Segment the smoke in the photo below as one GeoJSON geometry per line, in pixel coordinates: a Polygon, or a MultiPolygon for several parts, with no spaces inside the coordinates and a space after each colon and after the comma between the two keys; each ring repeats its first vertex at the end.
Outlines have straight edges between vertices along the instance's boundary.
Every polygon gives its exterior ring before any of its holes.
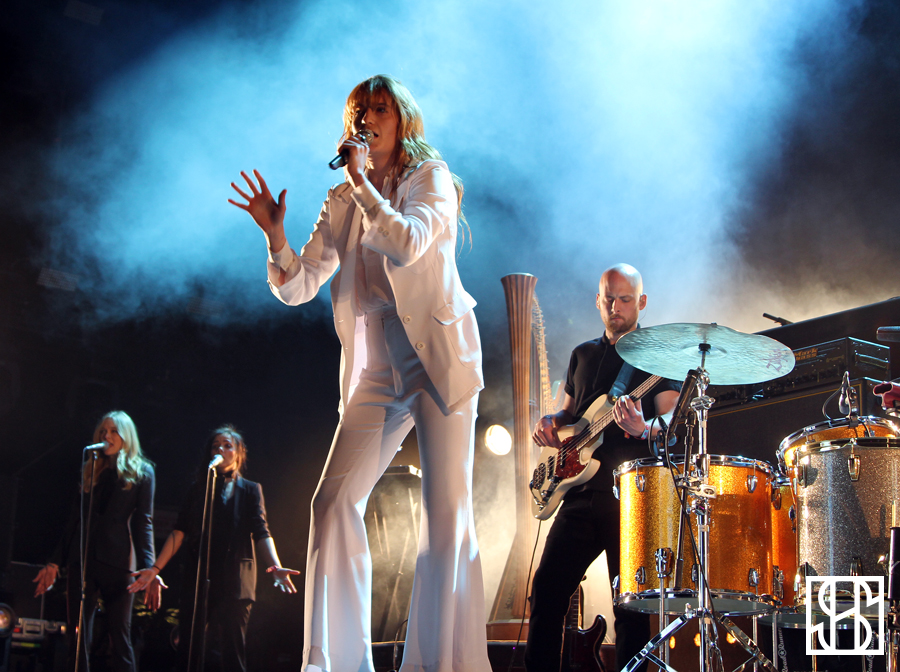
{"type": "MultiPolygon", "coordinates": [[[[200,319],[227,321],[282,314],[265,286],[263,238],[247,215],[226,203],[240,170],[260,169],[275,192],[288,188],[288,238],[296,249],[304,243],[328,185],[342,178],[324,168],[339,136],[342,102],[354,83],[375,72],[391,72],[408,84],[424,111],[428,136],[467,184],[466,210],[474,235],[474,247],[459,260],[466,284],[483,306],[478,315],[488,333],[502,322],[501,274],[523,271],[537,275],[554,351],[563,353],[601,328],[591,305],[601,269],[624,260],[642,269],[651,304],[645,323],[713,319],[750,324],[731,298],[744,290],[721,259],[738,242],[737,263],[746,263],[766,200],[765,175],[785,157],[785,128],[806,127],[823,107],[835,125],[843,118],[810,80],[811,68],[825,69],[835,82],[865,66],[857,60],[836,63],[828,55],[857,48],[848,3],[821,2],[631,6],[618,3],[567,2],[553,6],[515,1],[496,6],[463,2],[422,7],[403,0],[374,9],[361,3],[275,3],[267,9],[232,5],[170,37],[142,59],[107,79],[83,112],[64,123],[61,140],[51,154],[59,196],[51,202],[52,244],[43,263],[76,273],[94,304],[88,318],[104,321],[182,310],[199,297],[216,308],[200,319]],[[743,238],[728,237],[737,219],[743,238]],[[710,278],[724,272],[726,282],[711,286],[710,278]]],[[[752,263],[746,278],[757,280],[752,263]]]]}
{"type": "Polygon", "coordinates": [[[877,1],[844,15],[844,21],[814,32],[798,42],[790,57],[805,75],[797,91],[793,115],[781,128],[773,160],[752,170],[741,190],[740,199],[728,218],[727,237],[734,244],[736,276],[731,289],[750,305],[768,305],[769,312],[778,312],[795,321],[896,296],[900,281],[898,225],[900,169],[900,127],[894,122],[900,114],[900,8],[896,3],[877,1]]]}

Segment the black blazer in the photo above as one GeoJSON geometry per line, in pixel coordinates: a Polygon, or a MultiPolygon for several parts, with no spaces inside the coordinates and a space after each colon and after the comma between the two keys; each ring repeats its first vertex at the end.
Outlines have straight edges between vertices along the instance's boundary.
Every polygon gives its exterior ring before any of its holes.
{"type": "MultiPolygon", "coordinates": [[[[155,488],[155,471],[149,464],[144,478],[131,485],[117,478],[114,468],[107,468],[99,477],[95,486],[88,544],[88,557],[119,569],[132,571],[151,567],[156,560],[153,533],[153,515],[155,488]]],[[[81,497],[77,491],[74,504],[70,509],[70,514],[65,533],[53,553],[50,561],[58,565],[79,565],[80,547],[80,527],[79,504],[81,497]]],[[[84,494],[84,516],[88,513],[90,492],[84,494]]]]}
{"type": "MultiPolygon", "coordinates": [[[[246,599],[255,601],[257,576],[255,549],[254,543],[271,536],[267,523],[262,485],[239,477],[235,481],[232,499],[228,508],[232,514],[227,528],[229,533],[227,541],[217,540],[226,548],[224,561],[226,570],[224,585],[215,587],[236,599],[246,599]]],[[[189,577],[193,579],[200,547],[200,537],[205,489],[205,477],[193,483],[174,528],[186,534],[185,544],[190,552],[187,568],[189,577]]],[[[214,523],[213,527],[221,529],[214,523]]]]}

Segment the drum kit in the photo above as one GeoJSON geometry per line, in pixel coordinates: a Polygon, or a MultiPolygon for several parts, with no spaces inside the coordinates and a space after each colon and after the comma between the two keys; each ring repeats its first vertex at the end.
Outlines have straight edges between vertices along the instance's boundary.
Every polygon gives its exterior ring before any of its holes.
{"type": "MultiPolygon", "coordinates": [[[[806,627],[808,617],[827,621],[816,598],[805,594],[805,576],[858,577],[885,576],[892,527],[897,527],[900,498],[900,427],[889,419],[859,416],[852,403],[846,417],[810,425],[786,437],[776,451],[777,465],[738,456],[710,454],[707,449],[708,410],[715,401],[706,394],[709,385],[757,384],[788,374],[795,364],[792,351],[772,338],[739,332],[716,324],[669,324],[632,331],[619,339],[616,348],[626,363],[655,375],[678,380],[689,370],[674,412],[672,426],[684,420],[686,430],[684,455],[670,456],[668,447],[675,442],[671,427],[657,444],[664,455],[623,463],[614,472],[615,488],[621,504],[621,544],[619,582],[615,604],[624,609],[660,615],[660,631],[624,669],[631,672],[646,660],[669,672],[667,640],[690,620],[699,619],[701,672],[721,669],[716,624],[725,628],[747,651],[755,669],[777,670],[756,645],[757,621],[772,625],[773,637],[778,627],[806,627]],[[752,638],[730,621],[730,616],[754,616],[752,638]]],[[[837,600],[852,600],[837,583],[837,600]]],[[[876,619],[879,615],[862,610],[864,618],[876,619]]]]}

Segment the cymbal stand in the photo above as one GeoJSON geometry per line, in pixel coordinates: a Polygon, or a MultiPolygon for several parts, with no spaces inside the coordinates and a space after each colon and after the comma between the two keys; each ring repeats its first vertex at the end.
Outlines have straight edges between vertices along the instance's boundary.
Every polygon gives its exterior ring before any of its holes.
{"type": "MultiPolygon", "coordinates": [[[[700,659],[699,672],[716,672],[722,669],[722,660],[716,639],[715,620],[728,630],[753,658],[753,660],[769,672],[778,672],[755,643],[727,617],[714,611],[706,576],[709,553],[709,538],[708,499],[715,498],[715,488],[708,483],[710,459],[707,450],[707,425],[709,409],[715,401],[705,393],[711,381],[705,369],[706,354],[710,351],[709,343],[699,343],[701,363],[696,381],[697,396],[691,401],[690,406],[697,419],[698,452],[693,461],[693,472],[696,478],[688,479],[689,470],[686,459],[684,469],[684,477],[679,487],[686,488],[695,500],[693,510],[697,515],[698,540],[696,551],[698,559],[697,586],[698,605],[695,610],[688,604],[684,612],[663,629],[628,663],[622,672],[633,672],[644,660],[648,660],[667,672],[677,672],[652,651],[665,644],[670,636],[686,625],[690,619],[700,618],[700,659]]],[[[685,452],[687,459],[690,455],[690,445],[685,452]]]]}

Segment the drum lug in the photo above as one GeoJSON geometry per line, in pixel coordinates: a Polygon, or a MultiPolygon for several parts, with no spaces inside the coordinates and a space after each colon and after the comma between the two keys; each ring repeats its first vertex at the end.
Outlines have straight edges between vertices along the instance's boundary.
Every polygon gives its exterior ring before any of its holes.
{"type": "Polygon", "coordinates": [[[784,574],[780,569],[778,565],[773,565],[773,594],[778,600],[782,600],[784,595],[783,589],[784,579],[784,574]]]}
{"type": "Polygon", "coordinates": [[[797,473],[797,479],[799,487],[806,487],[807,483],[808,469],[808,465],[804,463],[798,464],[796,469],[797,473]]]}
{"type": "Polygon", "coordinates": [[[850,565],[850,576],[863,576],[863,570],[862,561],[859,556],[853,556],[850,565]]]}
{"type": "Polygon", "coordinates": [[[752,475],[748,475],[746,480],[746,484],[748,492],[752,494],[755,490],[757,486],[758,480],[756,474],[752,475]]]}
{"type": "Polygon", "coordinates": [[[793,534],[797,534],[797,529],[796,518],[797,518],[795,505],[792,504],[789,510],[789,518],[791,522],[791,529],[793,534]]]}
{"type": "Polygon", "coordinates": [[[644,566],[640,566],[635,574],[635,582],[639,585],[644,585],[646,582],[646,570],[644,566]]]}
{"type": "Polygon", "coordinates": [[[749,571],[748,580],[749,585],[753,587],[758,587],[760,580],[760,575],[759,570],[755,568],[751,568],[749,571]]]}
{"type": "Polygon", "coordinates": [[[794,581],[794,587],[795,593],[799,593],[802,586],[805,586],[806,577],[816,575],[808,562],[805,561],[800,563],[794,581]]]}
{"type": "Polygon", "coordinates": [[[674,558],[674,553],[671,548],[666,547],[664,548],[659,548],[655,551],[654,555],[656,562],[656,566],[657,576],[660,578],[669,576],[672,570],[672,566],[674,558]]]}
{"type": "Polygon", "coordinates": [[[771,493],[771,498],[773,509],[777,510],[781,510],[782,504],[782,497],[781,488],[777,487],[776,488],[773,482],[771,493]]]}
{"type": "Polygon", "coordinates": [[[691,578],[692,582],[696,584],[699,583],[699,564],[694,563],[691,568],[691,578]]]}
{"type": "Polygon", "coordinates": [[[852,452],[848,458],[848,470],[850,477],[851,481],[858,481],[859,478],[860,464],[859,456],[852,452]]]}
{"type": "Polygon", "coordinates": [[[639,493],[640,492],[644,492],[646,485],[646,478],[644,474],[636,473],[634,479],[635,477],[635,485],[639,493]]]}

